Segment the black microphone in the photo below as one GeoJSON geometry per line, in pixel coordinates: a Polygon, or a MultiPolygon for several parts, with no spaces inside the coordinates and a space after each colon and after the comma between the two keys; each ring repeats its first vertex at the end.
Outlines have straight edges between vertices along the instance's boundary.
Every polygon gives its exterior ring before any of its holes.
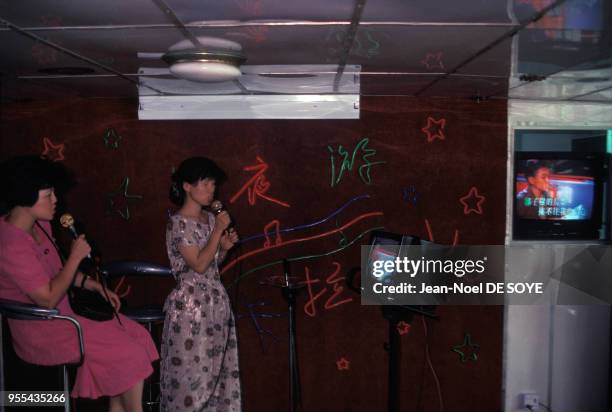
{"type": "MultiPolygon", "coordinates": [[[[60,218],[60,223],[63,227],[68,229],[72,234],[75,240],[76,239],[77,239],[79,235],[74,225],[74,218],[69,214],[63,214],[60,218]]],[[[87,258],[92,259],[91,254],[87,254],[87,258]]]]}
{"type": "MultiPolygon", "coordinates": [[[[210,210],[216,215],[220,214],[221,212],[225,211],[227,212],[223,204],[220,200],[215,200],[211,203],[210,208],[210,210]]],[[[230,222],[226,230],[232,229],[235,228],[235,223],[231,217],[230,218],[230,222]]]]}

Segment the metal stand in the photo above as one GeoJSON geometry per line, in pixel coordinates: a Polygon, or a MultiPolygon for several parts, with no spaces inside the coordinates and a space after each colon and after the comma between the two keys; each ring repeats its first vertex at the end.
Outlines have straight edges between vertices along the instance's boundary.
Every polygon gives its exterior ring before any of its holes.
{"type": "Polygon", "coordinates": [[[399,395],[400,381],[401,349],[399,332],[397,328],[399,322],[403,321],[410,323],[415,313],[432,318],[437,319],[437,316],[417,306],[381,306],[384,318],[388,320],[389,329],[388,330],[388,342],[385,347],[389,354],[388,363],[388,412],[400,412],[400,399],[399,395]]]}
{"type": "Polygon", "coordinates": [[[289,284],[289,264],[285,259],[283,263],[285,279],[284,285],[281,286],[282,294],[288,305],[288,318],[289,326],[288,330],[289,338],[289,361],[290,383],[290,399],[289,412],[295,412],[297,408],[302,406],[301,399],[301,391],[298,359],[297,355],[296,334],[296,297],[299,293],[299,289],[303,288],[304,284],[289,284]]]}

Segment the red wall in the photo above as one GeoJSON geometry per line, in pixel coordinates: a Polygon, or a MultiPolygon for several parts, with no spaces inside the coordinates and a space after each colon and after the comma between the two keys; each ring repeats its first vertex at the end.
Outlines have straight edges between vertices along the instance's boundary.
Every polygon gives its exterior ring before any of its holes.
{"type": "MultiPolygon", "coordinates": [[[[52,147],[47,155],[58,158],[77,173],[79,184],[67,197],[67,206],[96,245],[104,261],[119,259],[141,259],[166,264],[164,239],[167,210],[172,207],[167,197],[170,172],[185,157],[201,155],[214,159],[228,172],[229,180],[221,187],[220,198],[225,200],[243,238],[261,233],[267,223],[278,219],[281,229],[311,223],[328,215],[356,196],[370,196],[354,202],[334,219],[312,228],[282,235],[282,243],[335,230],[363,214],[378,212],[326,237],[289,244],[257,253],[229,269],[224,279],[227,287],[242,273],[279,259],[323,254],[336,249],[371,228],[384,226],[387,231],[416,235],[442,243],[477,244],[503,244],[505,224],[506,134],[506,103],[379,97],[364,97],[361,103],[361,120],[257,121],[137,121],[136,102],[121,100],[91,100],[3,105],[2,110],[1,158],[27,153],[41,154],[49,143],[63,146],[62,152],[52,147]],[[264,175],[270,187],[262,195],[290,204],[289,208],[257,196],[251,205],[246,192],[233,203],[229,201],[255,174],[242,168],[257,163],[257,155],[269,166],[264,175]],[[131,218],[125,220],[115,211],[127,204],[120,196],[113,197],[115,208],[109,206],[109,193],[117,192],[125,176],[129,178],[128,193],[142,195],[142,200],[127,200],[131,218]],[[345,169],[341,178],[342,159],[337,149],[342,145],[350,159],[359,142],[352,170],[345,169]],[[105,132],[112,128],[121,136],[116,149],[104,141],[105,132]],[[479,197],[461,200],[473,187],[479,197]],[[336,181],[332,188],[332,159],[336,181]],[[429,117],[432,127],[425,132],[429,117]],[[364,148],[362,138],[370,139],[364,148]],[[368,168],[367,161],[378,163],[368,168]]],[[[328,289],[304,310],[309,297],[304,291],[298,301],[298,341],[304,411],[376,411],[386,409],[387,355],[383,348],[388,329],[379,308],[360,306],[358,296],[345,289],[332,299],[335,278],[329,278],[340,265],[340,277],[359,263],[359,243],[367,243],[367,234],[354,245],[333,255],[293,263],[291,272],[303,278],[308,269],[314,293],[328,289]],[[350,362],[349,370],[339,370],[336,362],[343,357],[350,362]]],[[[493,411],[501,408],[502,314],[501,307],[440,307],[438,321],[428,321],[428,339],[421,319],[416,317],[408,334],[402,335],[401,410],[439,411],[436,382],[425,358],[426,340],[447,411],[493,411]],[[463,362],[451,348],[462,343],[467,333],[478,346],[477,359],[463,362]]],[[[283,410],[288,406],[287,317],[258,319],[262,327],[270,331],[278,340],[264,336],[267,351],[263,351],[253,323],[248,317],[239,320],[240,358],[246,410],[283,410]]],[[[247,274],[237,287],[230,287],[239,314],[247,313],[245,304],[263,301],[267,304],[254,310],[263,313],[287,313],[279,290],[259,283],[268,276],[281,274],[280,266],[275,265],[247,274]]],[[[174,282],[127,280],[132,287],[128,303],[161,303],[174,282]]],[[[229,260],[263,247],[262,238],[245,243],[229,260]]]]}

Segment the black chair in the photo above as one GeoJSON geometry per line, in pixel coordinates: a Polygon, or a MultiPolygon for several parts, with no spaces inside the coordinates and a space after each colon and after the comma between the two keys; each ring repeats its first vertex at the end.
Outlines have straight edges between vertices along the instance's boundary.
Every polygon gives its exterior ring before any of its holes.
{"type": "MultiPolygon", "coordinates": [[[[129,277],[157,277],[162,278],[173,277],[170,268],[152,263],[140,261],[115,261],[101,266],[100,271],[106,280],[110,280],[120,278],[124,276],[129,277]]],[[[131,308],[131,307],[122,308],[121,313],[133,320],[144,325],[151,335],[159,350],[159,343],[154,334],[153,328],[156,323],[160,323],[164,321],[165,315],[163,311],[163,304],[152,304],[143,306],[131,308]]],[[[153,396],[153,385],[148,378],[146,385],[146,396],[143,404],[151,410],[160,403],[153,396]]]]}
{"type": "MultiPolygon", "coordinates": [[[[24,320],[61,320],[70,322],[75,328],[79,343],[79,360],[77,363],[65,364],[61,364],[63,375],[63,390],[66,395],[66,401],[63,405],[66,412],[70,411],[69,383],[67,370],[67,366],[80,366],[84,358],[84,345],[82,331],[80,323],[75,319],[69,316],[60,315],[58,310],[45,308],[34,305],[4,299],[0,299],[0,324],[3,316],[9,319],[24,320]]],[[[3,369],[4,362],[3,351],[1,344],[0,347],[0,376],[0,392],[5,390],[4,372],[3,369]]],[[[4,405],[0,402],[0,410],[4,412],[4,405]]],[[[0,343],[2,340],[2,330],[0,327],[0,343]]]]}

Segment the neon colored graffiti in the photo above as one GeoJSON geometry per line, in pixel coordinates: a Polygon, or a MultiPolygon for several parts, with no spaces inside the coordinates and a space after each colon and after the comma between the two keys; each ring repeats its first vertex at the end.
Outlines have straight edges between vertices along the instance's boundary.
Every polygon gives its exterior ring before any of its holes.
{"type": "Polygon", "coordinates": [[[477,187],[471,187],[468,193],[464,196],[460,198],[460,203],[464,206],[463,211],[464,214],[467,215],[473,212],[482,215],[483,213],[482,205],[485,201],[486,197],[479,194],[477,187]]]}
{"type": "Polygon", "coordinates": [[[142,195],[128,194],[129,182],[129,177],[126,176],[116,192],[111,192],[107,193],[107,208],[106,210],[107,214],[111,214],[115,212],[121,216],[125,221],[130,219],[129,201],[140,200],[144,199],[142,195]]]}
{"type": "Polygon", "coordinates": [[[430,143],[437,139],[441,140],[445,140],[444,130],[446,123],[446,119],[444,118],[437,120],[430,116],[428,116],[427,121],[427,125],[420,130],[427,135],[427,143],[430,143]]]}
{"type": "Polygon", "coordinates": [[[119,148],[119,144],[122,139],[122,136],[118,134],[118,132],[113,128],[108,128],[104,131],[103,136],[103,138],[104,144],[106,148],[117,149],[119,148]]]}
{"type": "Polygon", "coordinates": [[[44,149],[40,157],[48,159],[54,162],[61,161],[65,160],[64,154],[65,144],[61,143],[55,144],[48,138],[44,136],[43,141],[44,149]]]}
{"type": "Polygon", "coordinates": [[[260,301],[255,303],[244,304],[248,311],[248,315],[242,314],[237,314],[237,319],[241,319],[248,316],[250,319],[258,335],[262,349],[262,352],[266,352],[265,340],[264,339],[265,335],[267,335],[275,341],[280,341],[271,331],[266,329],[262,327],[258,319],[276,318],[284,316],[284,314],[274,313],[262,313],[254,311],[254,307],[262,307],[268,304],[264,301],[260,301]]]}
{"type": "Polygon", "coordinates": [[[337,153],[341,158],[340,170],[336,176],[336,170],[335,159],[336,153],[331,146],[326,147],[330,153],[331,171],[331,181],[330,186],[333,187],[339,183],[343,177],[346,171],[352,171],[355,164],[356,157],[359,152],[361,152],[361,159],[363,163],[358,169],[360,178],[365,184],[370,185],[372,182],[371,173],[371,169],[373,166],[386,163],[385,161],[371,162],[370,158],[376,155],[376,150],[366,148],[369,142],[369,138],[363,138],[356,146],[349,158],[349,152],[341,145],[338,146],[337,153]]]}
{"type": "Polygon", "coordinates": [[[268,248],[272,245],[272,241],[269,235],[272,233],[275,235],[274,240],[274,245],[278,245],[278,246],[282,244],[282,238],[280,234],[280,222],[277,220],[273,220],[265,225],[263,229],[264,237],[265,237],[264,248],[268,248]],[[274,230],[269,230],[272,229],[274,230]]]}
{"type": "Polygon", "coordinates": [[[419,198],[419,194],[415,186],[411,185],[402,189],[402,197],[404,202],[411,203],[415,206],[416,206],[419,198]]]}
{"type": "MultiPolygon", "coordinates": [[[[434,242],[436,242],[435,241],[429,220],[425,218],[425,223],[429,241],[434,242]]],[[[456,228],[455,230],[452,245],[455,246],[458,244],[459,240],[459,232],[456,228]]]]}
{"type": "Polygon", "coordinates": [[[400,321],[397,325],[397,330],[399,334],[399,335],[403,335],[407,334],[410,330],[411,329],[411,325],[408,323],[404,321],[400,321]]]}
{"type": "MultiPolygon", "coordinates": [[[[290,262],[295,262],[309,260],[313,260],[322,257],[330,256],[341,252],[348,248],[364,237],[366,235],[377,230],[383,230],[384,226],[375,226],[364,231],[359,234],[346,245],[330,251],[319,254],[311,255],[306,255],[285,259],[290,262]]],[[[228,290],[239,283],[242,279],[251,274],[261,270],[282,264],[284,260],[277,260],[260,265],[248,270],[237,277],[234,281],[228,288],[228,290]]]]}
{"type": "Polygon", "coordinates": [[[371,212],[360,215],[344,225],[342,227],[318,234],[306,237],[289,240],[277,245],[271,245],[268,247],[263,247],[246,253],[227,263],[221,272],[222,275],[239,262],[266,251],[279,247],[321,238],[329,236],[344,230],[362,220],[370,217],[383,216],[384,212],[371,212]]]}
{"type": "Polygon", "coordinates": [[[244,167],[243,170],[249,172],[255,172],[255,175],[248,180],[246,184],[235,193],[230,199],[230,203],[234,203],[246,190],[248,197],[248,202],[251,206],[255,204],[258,197],[285,207],[290,207],[290,205],[282,201],[266,195],[266,194],[270,187],[270,182],[266,179],[265,174],[269,167],[269,165],[260,157],[256,156],[257,164],[244,167]]]}
{"type": "Polygon", "coordinates": [[[337,361],[336,362],[336,366],[339,371],[344,370],[350,370],[350,361],[343,357],[342,357],[337,361]]]}
{"type": "MultiPolygon", "coordinates": [[[[284,233],[296,231],[303,229],[311,228],[320,224],[324,223],[340,213],[345,209],[352,203],[358,200],[370,198],[370,196],[366,194],[367,195],[362,195],[356,196],[352,198],[342,206],[327,216],[317,221],[305,224],[283,229],[279,230],[278,233],[284,233]]],[[[274,233],[266,232],[262,234],[258,234],[246,237],[238,242],[241,245],[249,241],[264,237],[265,237],[274,233]]],[[[337,222],[335,226],[338,226],[337,222]]]]}
{"type": "Polygon", "coordinates": [[[459,359],[463,364],[469,360],[474,361],[474,362],[478,360],[478,352],[480,348],[479,344],[472,343],[471,334],[467,333],[465,335],[462,343],[458,345],[453,346],[451,350],[459,355],[459,359]]]}
{"type": "MultiPolygon", "coordinates": [[[[340,235],[339,246],[343,246],[347,244],[348,243],[348,239],[342,230],[339,231],[340,235]]],[[[335,225],[338,229],[339,227],[339,222],[337,218],[336,217],[335,223],[335,225]]]]}
{"type": "MultiPolygon", "coordinates": [[[[333,273],[326,278],[326,282],[328,285],[332,285],[332,294],[328,297],[323,306],[325,310],[329,310],[352,301],[352,297],[340,300],[338,300],[339,295],[345,290],[345,287],[339,284],[346,278],[344,277],[338,277],[342,266],[337,262],[333,262],[335,268],[333,273]]],[[[316,306],[316,301],[327,292],[328,288],[326,286],[315,294],[313,292],[313,284],[317,284],[322,281],[319,279],[312,279],[310,275],[310,269],[305,266],[305,285],[306,283],[309,298],[304,305],[304,311],[308,316],[315,317],[317,313],[316,306]]]]}

